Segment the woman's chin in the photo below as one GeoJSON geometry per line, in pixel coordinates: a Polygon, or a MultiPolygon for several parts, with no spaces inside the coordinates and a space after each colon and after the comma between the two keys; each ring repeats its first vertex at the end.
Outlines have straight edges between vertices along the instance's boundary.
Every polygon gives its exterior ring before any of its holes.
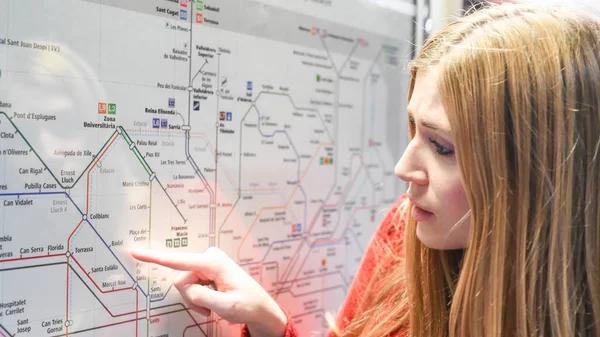
{"type": "Polygon", "coordinates": [[[461,240],[455,235],[450,234],[443,230],[441,230],[430,221],[418,222],[417,225],[416,235],[422,244],[431,249],[438,250],[453,250],[466,248],[466,244],[465,240],[461,240]]]}

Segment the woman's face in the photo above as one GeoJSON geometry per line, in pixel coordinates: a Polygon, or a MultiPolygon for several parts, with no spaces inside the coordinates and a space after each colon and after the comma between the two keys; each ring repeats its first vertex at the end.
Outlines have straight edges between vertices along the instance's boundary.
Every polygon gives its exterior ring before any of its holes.
{"type": "Polygon", "coordinates": [[[420,241],[428,247],[441,250],[466,248],[470,229],[470,217],[460,222],[470,209],[463,186],[454,151],[455,149],[448,119],[437,90],[437,71],[433,70],[418,71],[413,92],[407,109],[410,122],[416,130],[414,138],[410,142],[401,158],[396,165],[395,172],[399,178],[409,183],[408,195],[414,205],[411,214],[418,221],[417,234],[420,241]]]}

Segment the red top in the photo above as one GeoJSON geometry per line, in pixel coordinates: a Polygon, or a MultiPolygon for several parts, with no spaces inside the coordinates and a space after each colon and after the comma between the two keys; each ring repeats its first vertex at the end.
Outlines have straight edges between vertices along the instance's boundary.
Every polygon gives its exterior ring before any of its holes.
{"type": "MultiPolygon", "coordinates": [[[[404,255],[403,246],[403,240],[406,216],[396,218],[395,215],[399,207],[404,208],[408,199],[406,195],[402,195],[388,212],[368,246],[357,273],[349,289],[347,296],[336,320],[336,324],[342,331],[353,319],[356,308],[366,294],[364,290],[370,281],[378,261],[376,262],[373,242],[378,241],[391,247],[400,255],[404,255]]],[[[286,312],[288,320],[284,337],[300,337],[294,325],[292,317],[286,312]]],[[[246,325],[242,325],[241,337],[251,337],[246,325]]],[[[335,337],[334,332],[329,332],[328,337],[335,337]]],[[[405,211],[401,208],[400,211],[405,211]]]]}

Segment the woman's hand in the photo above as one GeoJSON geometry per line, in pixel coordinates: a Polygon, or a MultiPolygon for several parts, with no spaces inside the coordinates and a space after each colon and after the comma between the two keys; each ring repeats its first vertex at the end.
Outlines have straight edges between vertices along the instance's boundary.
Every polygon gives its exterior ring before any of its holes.
{"type": "Polygon", "coordinates": [[[222,318],[233,323],[242,323],[247,324],[252,336],[270,336],[279,337],[284,336],[287,322],[286,315],[268,293],[249,275],[220,249],[211,246],[204,254],[164,252],[148,250],[136,250],[131,252],[132,256],[140,261],[158,264],[163,266],[182,271],[174,281],[174,285],[178,290],[189,307],[194,310],[207,316],[213,311],[222,318]],[[214,290],[207,285],[214,286],[214,290]]]}

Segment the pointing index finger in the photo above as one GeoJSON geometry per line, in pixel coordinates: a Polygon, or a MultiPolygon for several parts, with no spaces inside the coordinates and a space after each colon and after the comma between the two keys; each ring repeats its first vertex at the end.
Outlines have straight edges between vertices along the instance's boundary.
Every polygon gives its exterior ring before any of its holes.
{"type": "Polygon", "coordinates": [[[213,278],[218,273],[218,269],[219,264],[214,261],[209,261],[204,254],[169,252],[146,249],[136,249],[129,252],[133,257],[139,261],[152,263],[164,266],[175,270],[200,272],[209,278],[213,278]]]}

